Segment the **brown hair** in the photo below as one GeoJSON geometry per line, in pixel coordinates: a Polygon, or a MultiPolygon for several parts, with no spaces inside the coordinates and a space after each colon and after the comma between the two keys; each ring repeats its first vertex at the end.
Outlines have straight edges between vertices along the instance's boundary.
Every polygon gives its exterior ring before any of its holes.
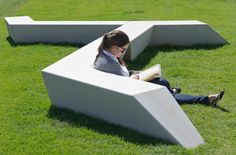
{"type": "MultiPolygon", "coordinates": [[[[114,45],[120,47],[121,47],[129,43],[129,38],[127,34],[120,30],[115,30],[111,32],[104,35],[103,39],[98,49],[98,53],[95,60],[96,62],[96,60],[100,54],[103,50],[103,49],[106,50],[110,48],[114,45]]],[[[123,60],[120,59],[122,58],[117,58],[120,64],[125,65],[125,64],[123,60]]]]}

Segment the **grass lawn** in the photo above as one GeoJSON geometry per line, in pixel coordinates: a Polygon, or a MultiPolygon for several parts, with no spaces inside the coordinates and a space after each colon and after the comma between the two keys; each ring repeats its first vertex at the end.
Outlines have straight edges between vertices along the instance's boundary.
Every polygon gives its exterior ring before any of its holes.
{"type": "Polygon", "coordinates": [[[236,47],[236,1],[232,0],[179,0],[173,1],[157,0],[149,0],[145,1],[137,0],[121,1],[101,0],[97,1],[93,0],[60,0],[56,1],[52,0],[43,1],[35,0],[0,0],[0,125],[0,154],[221,154],[235,154],[236,150],[236,47]],[[158,63],[162,64],[163,76],[169,80],[173,86],[181,86],[183,93],[200,94],[211,94],[223,89],[226,91],[225,97],[220,103],[220,107],[216,108],[200,105],[180,105],[184,110],[204,139],[206,143],[194,149],[187,150],[180,146],[174,145],[146,136],[125,128],[107,123],[84,115],[52,107],[45,88],[41,74],[42,69],[71,53],[81,47],[76,45],[54,45],[48,44],[18,45],[10,43],[3,16],[19,16],[27,15],[36,20],[157,20],[199,20],[207,23],[211,26],[231,44],[216,48],[202,47],[183,48],[179,47],[148,47],[129,67],[133,69],[143,69],[158,63]]]}

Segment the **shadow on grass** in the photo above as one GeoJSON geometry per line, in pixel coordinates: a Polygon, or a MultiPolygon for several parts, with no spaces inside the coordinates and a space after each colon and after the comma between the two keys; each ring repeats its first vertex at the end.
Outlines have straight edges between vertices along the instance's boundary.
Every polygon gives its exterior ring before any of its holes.
{"type": "Polygon", "coordinates": [[[75,47],[80,48],[84,46],[85,46],[85,44],[79,43],[68,43],[64,42],[56,43],[45,42],[47,43],[43,42],[39,42],[27,43],[15,43],[12,39],[11,37],[7,37],[6,39],[12,47],[23,46],[39,45],[41,44],[44,45],[56,46],[67,47],[75,47]]]}
{"type": "MultiPolygon", "coordinates": [[[[185,46],[187,47],[179,46],[150,46],[148,47],[140,54],[138,56],[133,62],[127,61],[127,66],[128,64],[129,69],[135,70],[139,70],[145,67],[146,64],[149,64],[150,60],[159,54],[161,52],[180,52],[185,50],[214,50],[222,47],[226,45],[196,45],[194,46],[185,46]]],[[[187,51],[189,52],[191,51],[187,51]]]]}
{"type": "MultiPolygon", "coordinates": [[[[167,46],[151,47],[147,47],[145,50],[145,52],[142,52],[134,61],[130,62],[127,63],[127,64],[129,67],[129,69],[136,70],[140,70],[145,67],[146,64],[150,64],[149,63],[153,57],[157,56],[159,53],[160,52],[178,52],[186,50],[214,50],[226,45],[215,45],[207,46],[199,45],[197,46],[191,46],[187,47],[177,46],[167,46]]],[[[220,110],[223,112],[230,112],[229,110],[218,105],[214,105],[216,106],[212,106],[212,108],[215,108],[220,110]]],[[[206,105],[202,104],[205,106],[209,106],[210,105],[206,105]]]]}
{"type": "Polygon", "coordinates": [[[213,106],[213,107],[222,111],[223,112],[231,113],[230,112],[229,110],[218,105],[217,105],[213,106]]]}
{"type": "Polygon", "coordinates": [[[231,113],[230,112],[229,110],[218,105],[212,105],[214,106],[204,104],[201,104],[201,105],[209,107],[210,106],[213,108],[215,108],[221,110],[223,112],[231,113]]]}
{"type": "Polygon", "coordinates": [[[174,145],[170,143],[141,133],[135,131],[131,129],[105,122],[105,121],[91,117],[81,113],[77,113],[63,108],[58,108],[54,106],[51,106],[48,112],[47,117],[70,123],[73,127],[85,127],[87,128],[103,134],[107,134],[119,137],[123,140],[129,142],[140,145],[174,145]]]}

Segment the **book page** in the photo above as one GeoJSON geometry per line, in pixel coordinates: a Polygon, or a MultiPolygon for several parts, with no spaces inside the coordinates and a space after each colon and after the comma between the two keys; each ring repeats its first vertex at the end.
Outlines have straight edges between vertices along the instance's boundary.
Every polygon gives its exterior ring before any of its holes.
{"type": "Polygon", "coordinates": [[[159,64],[157,64],[153,66],[143,71],[142,71],[138,74],[139,78],[139,80],[148,81],[155,79],[153,78],[161,77],[161,65],[159,64]]]}

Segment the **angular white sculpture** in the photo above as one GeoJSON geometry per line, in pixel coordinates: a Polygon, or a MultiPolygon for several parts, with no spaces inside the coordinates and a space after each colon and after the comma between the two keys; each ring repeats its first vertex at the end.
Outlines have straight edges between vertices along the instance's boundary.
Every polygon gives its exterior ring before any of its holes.
{"type": "Polygon", "coordinates": [[[102,38],[97,38],[105,33],[117,28],[125,32],[129,35],[131,42],[130,49],[126,56],[128,59],[133,60],[147,45],[181,45],[186,46],[204,44],[224,44],[228,43],[206,24],[196,21],[136,21],[130,22],[126,21],[114,22],[48,22],[50,21],[38,22],[34,21],[28,17],[7,17],[6,21],[10,37],[17,43],[46,42],[51,42],[56,43],[60,42],[79,43],[87,43],[95,39],[97,39],[66,57],[44,69],[42,73],[47,90],[52,104],[56,106],[66,108],[105,120],[106,121],[128,127],[143,133],[181,145],[187,148],[192,148],[204,143],[202,138],[186,115],[170,93],[165,87],[103,72],[93,69],[92,65],[97,53],[97,50],[102,38]]]}
{"type": "Polygon", "coordinates": [[[228,42],[214,31],[213,29],[206,24],[198,21],[131,21],[98,21],[94,22],[90,21],[35,21],[27,16],[20,17],[5,17],[5,19],[9,34],[15,43],[27,43],[42,42],[59,43],[63,42],[70,43],[80,43],[87,44],[102,36],[103,34],[119,27],[125,25],[129,24],[134,25],[135,30],[127,32],[131,38],[133,35],[133,41],[138,43],[131,47],[131,53],[127,53],[126,58],[129,60],[134,60],[138,54],[142,52],[144,48],[148,45],[155,46],[164,45],[181,46],[204,45],[214,45],[227,44],[228,42]],[[145,33],[141,33],[139,30],[140,26],[142,28],[141,32],[148,31],[145,33]],[[141,42],[146,39],[145,43],[141,42]],[[143,29],[146,27],[146,30],[143,29]]]}

